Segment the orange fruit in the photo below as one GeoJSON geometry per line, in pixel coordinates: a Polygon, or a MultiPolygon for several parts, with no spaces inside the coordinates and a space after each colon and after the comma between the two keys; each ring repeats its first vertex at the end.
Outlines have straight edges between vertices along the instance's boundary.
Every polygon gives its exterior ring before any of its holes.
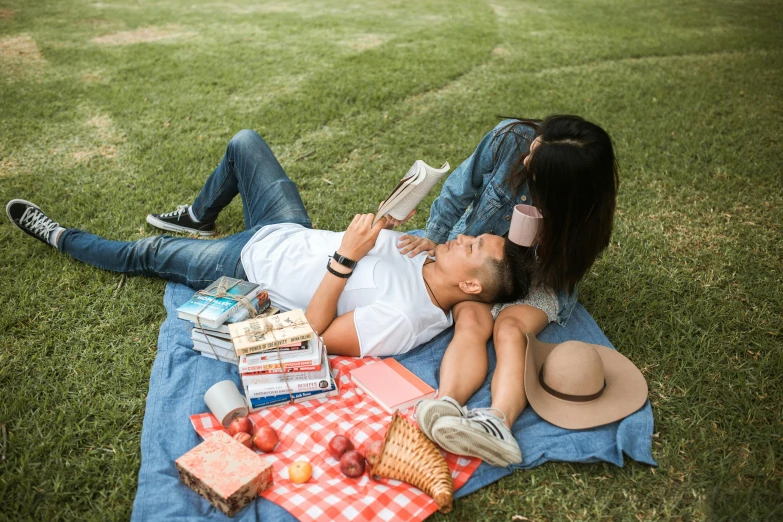
{"type": "Polygon", "coordinates": [[[297,461],[288,466],[289,479],[290,478],[292,482],[299,484],[307,482],[312,477],[312,467],[308,461],[297,461]]]}

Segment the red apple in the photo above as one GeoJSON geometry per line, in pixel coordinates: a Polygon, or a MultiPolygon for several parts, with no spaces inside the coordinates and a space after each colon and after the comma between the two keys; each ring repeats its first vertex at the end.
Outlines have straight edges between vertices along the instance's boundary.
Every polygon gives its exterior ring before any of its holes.
{"type": "Polygon", "coordinates": [[[382,452],[383,446],[383,440],[378,440],[373,442],[368,445],[365,451],[365,457],[371,468],[376,465],[379,459],[382,452]]]}
{"type": "Polygon", "coordinates": [[[251,420],[247,417],[235,417],[231,422],[228,428],[230,435],[233,436],[238,433],[243,432],[249,434],[251,433],[252,425],[251,420]]]}
{"type": "Polygon", "coordinates": [[[361,453],[355,450],[349,450],[344,453],[340,460],[340,468],[342,473],[347,476],[353,478],[359,477],[364,473],[365,467],[365,458],[361,453]]]}
{"type": "Polygon", "coordinates": [[[350,450],[355,449],[353,443],[346,437],[342,435],[335,435],[330,441],[328,445],[328,450],[331,456],[337,460],[340,460],[344,453],[350,450]]]}
{"type": "Polygon", "coordinates": [[[237,432],[233,437],[233,438],[247,447],[250,448],[252,444],[252,437],[249,433],[241,432],[237,432]]]}
{"type": "Polygon", "coordinates": [[[266,453],[270,453],[273,452],[279,443],[279,437],[276,431],[272,428],[268,426],[260,427],[253,438],[253,443],[255,447],[266,453]]]}

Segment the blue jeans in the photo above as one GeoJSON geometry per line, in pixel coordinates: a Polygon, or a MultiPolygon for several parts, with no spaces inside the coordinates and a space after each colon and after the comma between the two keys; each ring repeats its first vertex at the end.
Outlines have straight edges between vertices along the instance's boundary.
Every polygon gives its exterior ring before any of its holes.
{"type": "Polygon", "coordinates": [[[195,289],[203,289],[223,275],[243,279],[247,278],[240,257],[242,249],[261,226],[279,223],[297,223],[308,228],[312,226],[296,186],[288,177],[265,141],[255,131],[243,130],[236,134],[229,143],[223,159],[208,179],[192,206],[193,213],[201,221],[210,222],[215,220],[219,213],[239,193],[242,198],[246,231],[216,240],[207,240],[161,235],[130,242],[112,241],[78,229],[68,228],[59,236],[58,247],[75,259],[106,270],[137,275],[155,276],[185,284],[195,289]]]}

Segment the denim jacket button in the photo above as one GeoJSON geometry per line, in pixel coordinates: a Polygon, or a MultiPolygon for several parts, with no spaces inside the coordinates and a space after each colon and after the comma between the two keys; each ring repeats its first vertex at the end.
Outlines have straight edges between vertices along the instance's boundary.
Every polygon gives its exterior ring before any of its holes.
{"type": "Polygon", "coordinates": [[[527,200],[527,198],[524,194],[521,198],[521,199],[523,202],[527,200]]]}
{"type": "Polygon", "coordinates": [[[490,230],[489,233],[490,234],[494,234],[494,230],[490,230]]]}
{"type": "Polygon", "coordinates": [[[509,215],[506,215],[505,218],[506,221],[509,221],[511,219],[509,215]]]}

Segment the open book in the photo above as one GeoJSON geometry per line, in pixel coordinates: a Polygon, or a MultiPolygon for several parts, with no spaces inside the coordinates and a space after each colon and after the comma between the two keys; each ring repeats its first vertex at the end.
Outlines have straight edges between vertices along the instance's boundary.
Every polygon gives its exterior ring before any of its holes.
{"type": "Polygon", "coordinates": [[[436,169],[428,165],[422,160],[417,160],[382,204],[376,214],[373,225],[382,217],[388,214],[398,220],[403,220],[417,206],[433,187],[450,169],[448,162],[444,163],[440,169],[436,169]]]}

